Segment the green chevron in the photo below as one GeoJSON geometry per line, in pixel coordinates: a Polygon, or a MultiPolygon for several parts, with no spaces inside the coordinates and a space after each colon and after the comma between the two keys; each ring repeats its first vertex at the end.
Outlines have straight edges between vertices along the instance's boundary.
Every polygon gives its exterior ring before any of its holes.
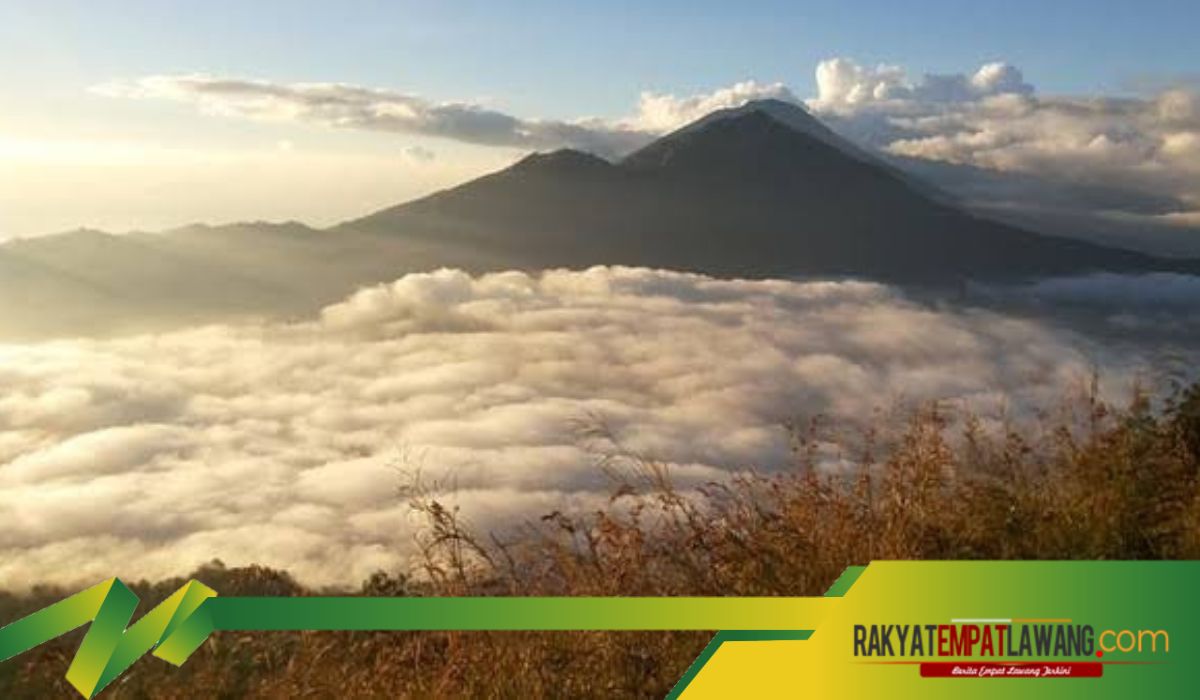
{"type": "Polygon", "coordinates": [[[4,661],[89,623],[90,627],[66,674],[67,681],[85,697],[92,698],[140,657],[153,650],[153,655],[180,666],[213,630],[208,614],[196,614],[204,601],[215,596],[216,592],[196,581],[189,582],[131,626],[130,622],[139,600],[126,585],[114,577],[0,629],[0,661],[4,661]]]}

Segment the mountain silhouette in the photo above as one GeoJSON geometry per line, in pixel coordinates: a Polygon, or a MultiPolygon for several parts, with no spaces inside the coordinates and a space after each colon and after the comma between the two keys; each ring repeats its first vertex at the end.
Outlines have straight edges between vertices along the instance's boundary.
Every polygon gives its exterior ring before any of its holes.
{"type": "Polygon", "coordinates": [[[1187,264],[1073,240],[1039,235],[967,214],[927,185],[846,142],[796,105],[767,100],[713,114],[660,139],[616,163],[571,150],[532,155],[508,169],[422,199],[343,224],[338,230],[405,236],[432,248],[443,247],[446,263],[470,268],[570,266],[614,263],[688,269],[722,276],[848,275],[903,282],[950,283],[964,279],[1013,279],[1101,270],[1121,272],[1181,268],[1187,264]]]}
{"type": "Polygon", "coordinates": [[[846,276],[955,288],[967,280],[1002,281],[1093,272],[1199,271],[1196,261],[1161,258],[1076,240],[1041,235],[971,215],[933,187],[836,135],[797,105],[764,100],[709,115],[615,162],[574,150],[532,154],[508,168],[455,187],[321,231],[295,223],[187,227],[163,233],[113,235],[87,230],[0,244],[0,337],[11,338],[153,330],[208,320],[306,315],[362,286],[437,267],[459,267],[475,272],[616,264],[671,268],[724,276],[763,277],[846,276]]]}

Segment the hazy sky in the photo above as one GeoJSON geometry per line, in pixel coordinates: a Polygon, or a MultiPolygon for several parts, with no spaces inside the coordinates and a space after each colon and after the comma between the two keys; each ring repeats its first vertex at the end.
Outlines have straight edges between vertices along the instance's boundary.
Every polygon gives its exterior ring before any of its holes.
{"type": "MultiPolygon", "coordinates": [[[[553,128],[591,116],[625,129],[649,127],[639,95],[703,95],[748,80],[786,84],[799,99],[817,95],[816,68],[821,61],[843,55],[866,67],[894,63],[916,79],[927,73],[972,75],[981,65],[1000,60],[1017,66],[1041,94],[1129,95],[1196,80],[1200,64],[1200,6],[1194,2],[1144,1],[1134,3],[1054,2],[959,3],[946,1],[899,4],[893,1],[741,3],[680,2],[571,4],[560,2],[202,2],[0,1],[0,237],[45,233],[83,225],[119,230],[245,219],[297,219],[324,225],[504,166],[531,146],[431,128],[356,128],[342,115],[298,113],[295,101],[272,102],[270,110],[180,94],[174,83],[144,89],[147,76],[193,76],[260,81],[260,86],[336,83],[386,91],[388,116],[409,108],[393,96],[420,96],[419,108],[446,103],[475,105],[518,118],[516,133],[549,119],[553,128]]],[[[1189,153],[1193,142],[1181,133],[1174,150],[1189,153]]]]}

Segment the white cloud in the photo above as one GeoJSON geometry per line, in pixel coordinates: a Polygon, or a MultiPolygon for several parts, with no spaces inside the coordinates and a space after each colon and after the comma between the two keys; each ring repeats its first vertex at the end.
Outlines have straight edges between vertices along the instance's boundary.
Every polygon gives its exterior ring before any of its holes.
{"type": "Polygon", "coordinates": [[[1200,113],[1195,92],[1176,88],[1151,97],[1077,97],[1036,94],[1018,69],[1003,63],[986,64],[972,74],[928,75],[914,82],[898,67],[865,68],[845,58],[825,60],[817,68],[818,95],[808,103],[816,113],[844,133],[871,146],[899,155],[975,166],[992,170],[1031,174],[1065,182],[1132,189],[1176,198],[1200,208],[1200,159],[1196,158],[1200,128],[1200,113]]]}
{"type": "Polygon", "coordinates": [[[849,59],[839,57],[820,62],[816,68],[817,96],[809,103],[820,109],[833,109],[902,101],[942,103],[971,101],[1002,94],[1029,95],[1034,92],[1033,86],[1025,82],[1021,70],[1002,62],[994,62],[983,65],[973,75],[957,74],[928,74],[918,81],[911,81],[901,67],[893,65],[881,65],[875,68],[866,68],[849,59]]]}
{"type": "Polygon", "coordinates": [[[751,80],[737,83],[729,87],[718,89],[710,93],[703,93],[682,97],[665,93],[643,92],[640,96],[636,115],[619,123],[629,129],[650,134],[663,133],[676,129],[717,110],[740,107],[752,100],[773,99],[799,103],[798,99],[787,86],[780,82],[761,84],[751,80]]]}
{"type": "Polygon", "coordinates": [[[540,149],[568,146],[608,154],[629,149],[645,140],[643,135],[589,120],[570,121],[522,119],[470,102],[435,102],[412,94],[340,83],[277,83],[194,74],[150,76],[130,81],[114,81],[96,86],[93,91],[106,96],[139,99],[165,99],[193,103],[206,113],[266,120],[302,121],[329,127],[403,133],[451,139],[479,145],[540,149]]]}
{"type": "Polygon", "coordinates": [[[450,270],[411,275],[355,294],[310,323],[198,328],[154,336],[0,346],[0,590],[45,581],[75,584],[113,575],[155,578],[181,573],[216,556],[233,565],[254,562],[289,569],[306,582],[355,584],[376,568],[403,566],[414,526],[397,491],[400,464],[420,467],[432,478],[456,484],[466,515],[483,527],[497,527],[562,507],[596,505],[608,486],[576,432],[579,420],[600,416],[627,447],[672,463],[682,484],[711,480],[734,468],[783,468],[791,457],[782,421],[820,411],[858,417],[897,398],[958,397],[983,409],[1044,403],[1098,362],[1117,386],[1150,357],[1124,350],[1117,360],[1073,334],[985,311],[935,310],[909,302],[887,286],[857,282],[740,281],[645,269],[597,268],[581,272],[499,273],[476,277],[450,270]]]}

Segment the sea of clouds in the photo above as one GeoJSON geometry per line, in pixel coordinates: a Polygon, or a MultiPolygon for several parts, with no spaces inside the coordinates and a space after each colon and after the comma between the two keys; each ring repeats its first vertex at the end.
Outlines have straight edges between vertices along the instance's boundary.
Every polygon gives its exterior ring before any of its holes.
{"type": "MultiPolygon", "coordinates": [[[[375,570],[405,567],[416,525],[397,489],[413,468],[448,487],[474,525],[486,529],[532,519],[557,508],[586,507],[601,502],[610,486],[578,427],[601,421],[625,448],[671,463],[681,483],[709,481],[736,469],[782,470],[792,462],[785,422],[823,413],[857,418],[902,399],[955,398],[984,411],[1050,404],[1099,366],[1111,387],[1122,387],[1155,363],[1151,354],[1111,349],[1076,332],[994,311],[920,304],[887,286],[862,282],[732,281],[659,270],[599,267],[584,271],[510,272],[474,277],[452,269],[406,276],[391,284],[365,289],[306,322],[196,328],[157,335],[0,346],[0,589],[22,589],[39,582],[84,583],[115,575],[135,579],[183,574],[216,557],[231,565],[256,563],[287,569],[306,583],[354,585],[375,570]]],[[[1041,294],[1086,296],[1082,284],[1041,287],[1041,294]]]]}

